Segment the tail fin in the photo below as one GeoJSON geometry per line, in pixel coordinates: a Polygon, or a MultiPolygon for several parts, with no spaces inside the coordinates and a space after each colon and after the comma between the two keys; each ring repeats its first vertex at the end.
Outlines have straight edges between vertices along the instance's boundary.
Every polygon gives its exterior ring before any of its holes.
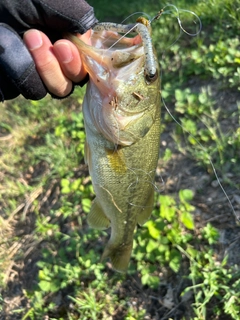
{"type": "Polygon", "coordinates": [[[112,245],[110,241],[106,247],[104,251],[102,256],[101,261],[106,258],[109,257],[111,261],[113,269],[119,272],[126,272],[128,267],[132,251],[133,243],[127,245],[125,244],[117,246],[112,245]]]}

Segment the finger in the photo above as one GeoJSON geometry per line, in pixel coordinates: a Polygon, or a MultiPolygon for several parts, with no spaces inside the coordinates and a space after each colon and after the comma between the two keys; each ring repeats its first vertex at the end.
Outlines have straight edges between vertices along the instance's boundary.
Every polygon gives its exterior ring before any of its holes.
{"type": "MultiPolygon", "coordinates": [[[[87,73],[82,62],[79,54],[79,50],[70,41],[62,39],[56,42],[53,47],[54,53],[58,59],[59,62],[65,75],[74,82],[77,83],[81,81],[86,77],[87,73]]],[[[90,45],[91,44],[90,35],[91,37],[91,32],[90,30],[83,35],[78,34],[78,36],[81,40],[90,45]]]]}
{"type": "Polygon", "coordinates": [[[41,78],[49,91],[53,94],[59,97],[63,97],[67,95],[71,92],[72,88],[72,81],[67,78],[64,74],[58,61],[53,51],[53,45],[45,34],[37,30],[31,29],[24,34],[24,41],[26,45],[31,53],[37,69],[41,78]]]}
{"type": "Polygon", "coordinates": [[[69,79],[76,83],[77,83],[84,79],[87,73],[82,64],[81,59],[79,53],[77,49],[70,41],[66,40],[63,39],[58,41],[54,44],[53,49],[54,53],[57,58],[60,65],[65,76],[69,79]]]}

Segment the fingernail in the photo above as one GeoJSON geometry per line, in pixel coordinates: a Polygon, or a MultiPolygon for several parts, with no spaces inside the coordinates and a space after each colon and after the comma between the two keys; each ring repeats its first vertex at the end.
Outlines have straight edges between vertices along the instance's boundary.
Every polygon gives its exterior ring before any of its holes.
{"type": "Polygon", "coordinates": [[[72,51],[70,47],[67,43],[59,42],[54,45],[55,49],[57,48],[57,56],[59,60],[61,60],[62,63],[69,63],[73,58],[72,51]]]}
{"type": "Polygon", "coordinates": [[[28,30],[24,35],[24,39],[27,45],[29,50],[33,50],[37,49],[41,47],[43,43],[41,33],[37,30],[28,30]]]}

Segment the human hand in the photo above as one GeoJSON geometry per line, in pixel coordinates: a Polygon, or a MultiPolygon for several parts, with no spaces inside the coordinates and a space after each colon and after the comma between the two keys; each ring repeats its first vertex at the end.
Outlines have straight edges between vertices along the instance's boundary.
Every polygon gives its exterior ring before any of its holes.
{"type": "MultiPolygon", "coordinates": [[[[87,73],[82,64],[78,49],[70,41],[62,39],[52,44],[49,38],[42,32],[35,29],[31,29],[24,34],[23,39],[34,60],[37,71],[48,90],[53,95],[57,97],[65,97],[71,93],[73,88],[73,83],[80,83],[86,79],[87,73]]],[[[90,45],[90,39],[91,31],[89,30],[83,35],[78,36],[80,39],[90,45]]]]}
{"type": "Polygon", "coordinates": [[[81,39],[90,45],[90,32],[85,32],[98,22],[93,13],[93,9],[83,0],[69,0],[68,2],[59,0],[49,0],[45,1],[41,0],[24,0],[20,2],[16,0],[1,0],[0,5],[0,24],[0,100],[11,99],[21,94],[26,98],[35,100],[40,99],[48,92],[57,97],[64,97],[72,92],[72,88],[75,83],[79,83],[87,75],[81,64],[81,60],[78,51],[73,44],[66,40],[62,39],[62,32],[75,32],[82,33],[81,39]],[[24,42],[18,35],[23,36],[24,42]]]}

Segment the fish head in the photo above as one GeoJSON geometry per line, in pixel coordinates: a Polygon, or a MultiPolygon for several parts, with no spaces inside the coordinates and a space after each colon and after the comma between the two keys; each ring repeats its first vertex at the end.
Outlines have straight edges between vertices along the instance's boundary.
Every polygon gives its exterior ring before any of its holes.
{"type": "Polygon", "coordinates": [[[144,116],[146,112],[151,114],[156,107],[156,91],[160,88],[158,70],[154,79],[149,80],[146,76],[145,69],[145,61],[146,57],[141,37],[138,35],[131,38],[112,31],[96,31],[92,30],[91,39],[92,46],[87,45],[76,37],[72,35],[66,37],[77,46],[84,66],[89,75],[90,81],[89,81],[84,104],[88,106],[83,110],[85,121],[90,120],[94,125],[95,130],[115,145],[130,145],[140,139],[142,135],[146,134],[152,123],[153,117],[149,115],[149,124],[139,131],[134,129],[134,123],[144,116]]]}

